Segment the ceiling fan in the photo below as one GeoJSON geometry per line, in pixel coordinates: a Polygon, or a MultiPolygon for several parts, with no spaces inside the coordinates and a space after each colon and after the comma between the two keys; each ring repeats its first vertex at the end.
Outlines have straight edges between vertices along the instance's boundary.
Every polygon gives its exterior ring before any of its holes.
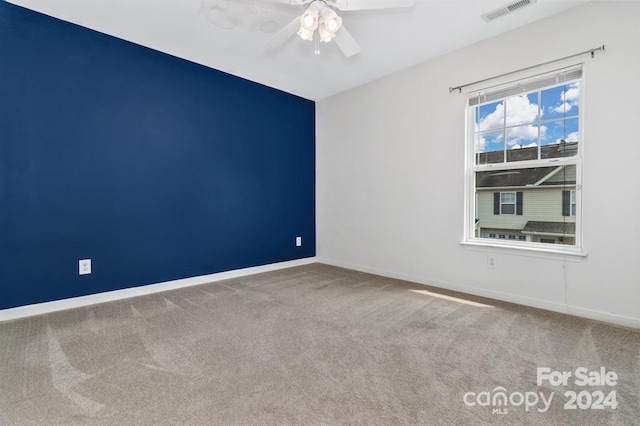
{"type": "Polygon", "coordinates": [[[281,3],[297,6],[306,6],[303,14],[295,18],[272,36],[265,44],[265,48],[272,50],[277,48],[287,41],[294,33],[304,40],[315,42],[315,54],[320,54],[319,43],[334,41],[347,58],[361,52],[360,46],[342,24],[342,19],[336,11],[347,12],[364,10],[411,7],[415,4],[415,0],[270,0],[270,2],[281,3]]]}

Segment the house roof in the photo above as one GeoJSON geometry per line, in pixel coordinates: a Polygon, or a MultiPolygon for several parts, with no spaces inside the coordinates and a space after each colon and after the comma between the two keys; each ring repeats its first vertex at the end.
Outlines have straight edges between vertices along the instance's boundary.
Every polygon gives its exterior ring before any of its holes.
{"type": "Polygon", "coordinates": [[[496,171],[490,171],[478,172],[476,175],[476,188],[482,188],[509,187],[520,187],[531,186],[538,182],[556,170],[557,166],[543,167],[520,169],[496,171]]]}
{"type": "MultiPolygon", "coordinates": [[[[557,169],[564,166],[548,166],[542,167],[523,168],[510,170],[493,170],[478,172],[476,176],[476,185],[477,189],[486,188],[509,187],[521,187],[562,185],[575,186],[575,170],[563,176],[557,175],[552,178],[555,172],[561,171],[557,169]],[[563,178],[558,181],[558,177],[563,178]]],[[[539,153],[543,159],[573,156],[577,154],[578,142],[571,142],[542,146],[539,153]]],[[[513,161],[536,160],[538,153],[538,146],[529,148],[513,149],[506,151],[509,162],[513,161]]],[[[480,164],[491,163],[502,163],[503,151],[479,153],[478,160],[480,164]]],[[[568,171],[571,166],[566,166],[568,171]]]]}
{"type": "Polygon", "coordinates": [[[575,223],[571,222],[557,222],[535,221],[528,221],[521,232],[524,233],[539,234],[554,235],[575,236],[575,223]]]}
{"type": "MultiPolygon", "coordinates": [[[[555,144],[545,145],[540,148],[540,155],[542,159],[567,157],[576,156],[578,148],[578,142],[562,142],[555,144]]],[[[516,148],[507,150],[507,162],[531,160],[536,160],[538,153],[538,146],[525,148],[516,148]]],[[[504,151],[493,151],[478,153],[478,164],[498,163],[502,163],[504,158],[504,151]]]]}

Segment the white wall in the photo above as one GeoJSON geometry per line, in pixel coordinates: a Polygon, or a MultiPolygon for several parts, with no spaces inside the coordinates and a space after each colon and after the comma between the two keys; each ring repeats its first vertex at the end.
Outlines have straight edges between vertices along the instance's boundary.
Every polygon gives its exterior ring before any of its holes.
{"type": "Polygon", "coordinates": [[[593,2],[317,103],[317,256],[324,262],[519,303],[640,327],[640,165],[640,139],[636,126],[640,119],[640,2],[593,2]],[[584,244],[588,257],[580,258],[463,246],[464,184],[465,94],[450,94],[447,88],[573,54],[604,44],[607,50],[592,59],[587,55],[572,62],[585,61],[583,142],[585,149],[583,185],[584,244]],[[497,268],[487,268],[487,254],[496,254],[497,268]]]}

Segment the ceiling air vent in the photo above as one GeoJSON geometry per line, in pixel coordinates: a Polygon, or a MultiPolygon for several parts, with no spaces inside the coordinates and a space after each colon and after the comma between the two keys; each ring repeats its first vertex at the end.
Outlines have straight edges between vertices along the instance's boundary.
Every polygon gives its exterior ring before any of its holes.
{"type": "Polygon", "coordinates": [[[514,12],[532,4],[536,3],[537,0],[520,0],[508,4],[492,11],[482,15],[482,17],[486,22],[490,22],[498,18],[514,12]]]}

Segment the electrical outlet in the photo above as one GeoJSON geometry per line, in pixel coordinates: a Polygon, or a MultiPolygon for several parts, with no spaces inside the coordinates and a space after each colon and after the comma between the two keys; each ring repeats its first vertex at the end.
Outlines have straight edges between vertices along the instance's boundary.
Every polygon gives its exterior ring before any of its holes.
{"type": "Polygon", "coordinates": [[[84,275],[91,274],[91,259],[82,259],[84,260],[79,260],[79,275],[84,275]]]}
{"type": "Polygon", "coordinates": [[[302,246],[302,238],[301,236],[297,236],[296,239],[296,246],[298,247],[302,246]]]}
{"type": "Polygon", "coordinates": [[[490,268],[497,268],[497,259],[495,255],[488,255],[487,258],[487,267],[490,268]]]}

